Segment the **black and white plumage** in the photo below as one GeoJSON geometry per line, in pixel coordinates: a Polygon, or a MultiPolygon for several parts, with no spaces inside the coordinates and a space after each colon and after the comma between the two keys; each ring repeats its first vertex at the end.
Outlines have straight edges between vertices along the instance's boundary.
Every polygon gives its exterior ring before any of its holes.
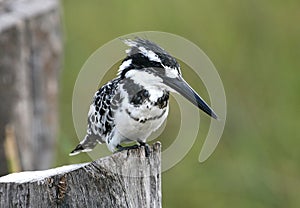
{"type": "Polygon", "coordinates": [[[163,49],[151,41],[139,38],[133,40],[128,39],[123,41],[131,48],[126,50],[127,56],[120,65],[117,77],[100,88],[95,94],[88,113],[88,123],[86,136],[70,154],[73,155],[83,152],[90,151],[95,147],[97,143],[106,143],[109,150],[113,152],[119,150],[128,149],[128,147],[122,147],[121,143],[136,141],[141,145],[146,145],[146,140],[152,132],[158,129],[167,117],[169,109],[168,101],[170,92],[176,92],[180,94],[213,118],[218,118],[213,111],[203,100],[185,81],[181,75],[180,67],[177,61],[163,49]]]}

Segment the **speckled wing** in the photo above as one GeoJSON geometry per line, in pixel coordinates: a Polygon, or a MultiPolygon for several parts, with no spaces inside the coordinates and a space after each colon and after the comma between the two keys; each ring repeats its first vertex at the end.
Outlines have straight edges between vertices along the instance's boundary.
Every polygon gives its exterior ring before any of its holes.
{"type": "Polygon", "coordinates": [[[116,78],[103,86],[96,92],[93,98],[88,114],[88,118],[87,133],[84,139],[78,145],[69,155],[74,155],[83,152],[91,151],[95,147],[97,143],[106,143],[106,137],[110,134],[112,130],[115,126],[114,121],[114,113],[118,107],[120,99],[120,94],[118,91],[118,84],[120,80],[116,78]]]}

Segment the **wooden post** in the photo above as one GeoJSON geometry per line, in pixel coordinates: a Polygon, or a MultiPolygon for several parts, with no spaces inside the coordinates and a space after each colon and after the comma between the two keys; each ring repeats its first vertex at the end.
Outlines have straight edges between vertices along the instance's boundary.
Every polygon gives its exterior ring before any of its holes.
{"type": "Polygon", "coordinates": [[[57,0],[5,0],[0,2],[0,114],[0,175],[8,174],[8,160],[22,170],[44,169],[50,167],[53,162],[57,127],[57,110],[58,78],[62,53],[60,14],[59,4],[57,0]],[[6,157],[12,155],[7,151],[15,151],[11,154],[18,157],[17,161],[6,157]],[[7,141],[11,148],[5,148],[4,145],[7,141]],[[11,139],[15,137],[15,142],[11,139]]]}
{"type": "Polygon", "coordinates": [[[142,148],[119,152],[108,157],[102,158],[90,163],[65,166],[53,169],[42,171],[23,172],[11,174],[0,178],[0,207],[94,207],[117,208],[122,207],[131,208],[157,208],[161,207],[161,147],[160,143],[155,143],[151,148],[151,152],[149,157],[145,157],[145,151],[143,146],[142,148]]]}

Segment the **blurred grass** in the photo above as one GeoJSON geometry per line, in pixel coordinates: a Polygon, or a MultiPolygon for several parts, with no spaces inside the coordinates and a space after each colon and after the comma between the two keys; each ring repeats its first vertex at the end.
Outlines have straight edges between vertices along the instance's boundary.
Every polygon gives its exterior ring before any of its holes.
{"type": "MultiPolygon", "coordinates": [[[[108,41],[124,34],[147,30],[158,30],[178,34],[192,41],[202,48],[214,63],[219,72],[225,86],[228,108],[228,115],[224,134],[215,152],[209,160],[201,164],[197,163],[199,154],[207,128],[208,120],[202,113],[204,126],[200,128],[199,137],[189,154],[176,166],[163,174],[163,207],[296,207],[300,207],[300,153],[299,149],[300,141],[299,125],[300,103],[300,25],[300,4],[299,0],[278,1],[255,0],[240,1],[234,0],[216,1],[181,1],[177,0],[155,1],[80,1],[62,0],[65,38],[65,62],[61,80],[60,105],[61,125],[56,165],[86,161],[91,159],[84,154],[79,157],[68,157],[68,153],[78,142],[72,122],[71,105],[72,92],[77,74],[85,61],[93,51],[108,41]]],[[[160,138],[164,147],[168,146],[172,141],[172,132],[165,132],[160,138]]],[[[176,110],[177,106],[173,105],[170,112],[171,120],[177,120],[176,110]]],[[[192,79],[192,73],[182,68],[184,76],[187,80],[192,79]]],[[[206,91],[200,88],[196,90],[207,97],[206,91]]],[[[174,128],[172,122],[168,129],[174,128]]]]}

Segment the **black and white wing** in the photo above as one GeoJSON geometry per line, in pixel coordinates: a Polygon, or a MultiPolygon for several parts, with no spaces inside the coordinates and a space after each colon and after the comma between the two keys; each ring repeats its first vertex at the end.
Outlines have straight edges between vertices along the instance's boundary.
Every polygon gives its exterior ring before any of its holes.
{"type": "Polygon", "coordinates": [[[85,152],[90,151],[95,147],[97,143],[106,143],[106,137],[110,134],[112,130],[115,126],[114,121],[114,113],[118,107],[119,103],[117,97],[119,96],[118,89],[119,78],[116,78],[101,87],[95,94],[88,113],[88,119],[87,132],[85,137],[69,155],[75,155],[81,152],[85,152]]]}

